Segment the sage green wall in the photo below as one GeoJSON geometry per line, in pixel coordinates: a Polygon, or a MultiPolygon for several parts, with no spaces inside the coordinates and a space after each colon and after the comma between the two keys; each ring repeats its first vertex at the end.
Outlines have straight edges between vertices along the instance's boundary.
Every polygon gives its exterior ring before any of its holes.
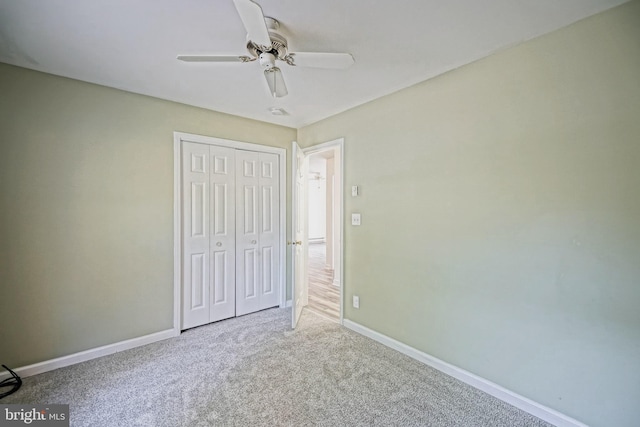
{"type": "MultiPolygon", "coordinates": [[[[303,147],[345,136],[345,187],[360,184],[361,197],[352,198],[346,190],[346,213],[362,212],[362,227],[346,226],[346,298],[360,294],[362,307],[356,311],[346,304],[346,317],[595,426],[632,426],[640,416],[640,309],[640,56],[640,4],[637,0],[408,89],[299,130],[297,136],[303,147]]],[[[288,148],[297,131],[0,64],[0,361],[14,367],[25,365],[172,327],[173,168],[172,134],[175,130],[288,148]]]]}
{"type": "Polygon", "coordinates": [[[637,426],[640,418],[640,152],[640,2],[635,1],[425,82],[298,130],[298,141],[304,146],[345,137],[346,215],[361,212],[362,226],[345,226],[345,317],[380,332],[594,426],[637,426]],[[360,310],[352,309],[350,302],[353,294],[360,295],[360,310]],[[352,198],[348,188],[358,184],[362,195],[352,198]]]}
{"type": "Polygon", "coordinates": [[[288,148],[296,136],[296,130],[205,110],[0,64],[0,362],[17,367],[171,328],[173,312],[173,131],[179,131],[288,148]]]}

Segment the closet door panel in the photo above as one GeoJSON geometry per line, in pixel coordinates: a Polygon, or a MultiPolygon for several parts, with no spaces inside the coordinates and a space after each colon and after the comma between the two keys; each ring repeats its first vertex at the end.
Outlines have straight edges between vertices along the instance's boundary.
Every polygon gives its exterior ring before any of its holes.
{"type": "Polygon", "coordinates": [[[280,217],[279,208],[280,204],[279,191],[279,171],[278,156],[274,154],[259,153],[259,175],[260,198],[259,202],[261,218],[259,233],[261,260],[261,273],[259,286],[260,300],[260,310],[279,305],[279,297],[278,286],[279,282],[280,226],[280,217]]]}
{"type": "Polygon", "coordinates": [[[259,154],[255,152],[236,150],[236,279],[236,315],[241,315],[260,310],[260,282],[261,272],[260,235],[259,230],[262,219],[259,207],[260,199],[260,163],[259,154]]]}
{"type": "Polygon", "coordinates": [[[210,322],[235,317],[236,298],[235,285],[236,240],[235,209],[236,200],[235,185],[235,150],[227,147],[210,146],[210,179],[211,185],[210,214],[211,279],[210,322]]]}
{"type": "Polygon", "coordinates": [[[183,174],[182,191],[184,196],[183,205],[183,257],[182,261],[183,273],[182,329],[198,326],[209,322],[210,299],[210,270],[209,259],[210,255],[209,238],[210,219],[209,202],[210,175],[209,170],[209,146],[195,143],[184,143],[182,154],[182,166],[183,174]]]}

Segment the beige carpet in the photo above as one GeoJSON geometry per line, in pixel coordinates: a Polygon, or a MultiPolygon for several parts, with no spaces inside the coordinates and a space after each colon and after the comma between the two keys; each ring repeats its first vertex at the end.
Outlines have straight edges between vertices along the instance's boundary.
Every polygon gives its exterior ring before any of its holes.
{"type": "Polygon", "coordinates": [[[304,313],[297,331],[290,330],[290,310],[271,309],[265,311],[189,330],[178,337],[24,379],[23,388],[0,403],[70,403],[71,426],[509,426],[549,426],[542,421],[461,382],[312,313],[304,313]]]}

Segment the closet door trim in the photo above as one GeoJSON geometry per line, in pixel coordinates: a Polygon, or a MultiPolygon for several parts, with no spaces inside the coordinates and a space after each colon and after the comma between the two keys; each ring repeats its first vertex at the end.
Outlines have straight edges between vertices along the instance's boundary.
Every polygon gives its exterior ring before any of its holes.
{"type": "Polygon", "coordinates": [[[286,216],[286,149],[213,137],[192,134],[180,132],[174,132],[174,279],[174,304],[173,327],[175,335],[179,335],[182,328],[181,320],[182,300],[182,254],[183,250],[182,235],[182,200],[183,196],[181,180],[182,174],[182,163],[181,158],[182,146],[183,142],[192,142],[236,149],[275,154],[279,156],[279,190],[280,232],[279,238],[280,242],[279,259],[279,305],[282,309],[287,306],[286,295],[286,216]]]}

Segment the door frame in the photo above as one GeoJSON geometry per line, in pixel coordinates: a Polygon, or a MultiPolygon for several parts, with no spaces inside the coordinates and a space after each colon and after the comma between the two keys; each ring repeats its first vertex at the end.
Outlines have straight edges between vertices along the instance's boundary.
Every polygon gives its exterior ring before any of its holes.
{"type": "Polygon", "coordinates": [[[174,301],[173,330],[177,336],[181,331],[182,277],[182,195],[182,188],[181,184],[182,174],[181,150],[183,142],[191,142],[257,152],[276,154],[279,158],[280,232],[279,270],[280,274],[279,293],[279,307],[283,309],[286,305],[286,219],[287,215],[286,206],[286,172],[287,168],[286,149],[275,147],[208,136],[179,132],[174,132],[174,273],[174,301]]]}
{"type": "MultiPolygon", "coordinates": [[[[340,315],[339,322],[342,326],[344,319],[344,294],[345,284],[344,261],[345,257],[344,252],[344,217],[345,207],[344,192],[345,178],[344,173],[345,169],[344,148],[344,137],[307,147],[301,150],[307,156],[330,149],[335,149],[339,152],[340,160],[339,168],[340,172],[340,185],[333,190],[338,192],[338,197],[340,201],[340,205],[338,215],[339,220],[340,252],[340,256],[337,258],[340,265],[340,315]]],[[[307,199],[304,203],[308,203],[307,199]]],[[[308,287],[308,282],[305,283],[308,287]]]]}

